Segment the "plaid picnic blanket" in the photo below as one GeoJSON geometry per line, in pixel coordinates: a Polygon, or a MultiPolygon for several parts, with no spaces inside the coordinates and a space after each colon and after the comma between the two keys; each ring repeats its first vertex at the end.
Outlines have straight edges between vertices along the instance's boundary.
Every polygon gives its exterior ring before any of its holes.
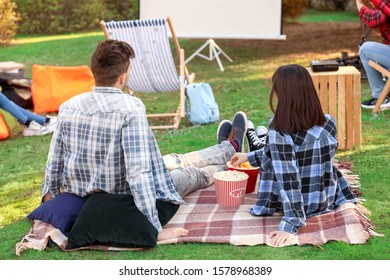
{"type": "MultiPolygon", "coordinates": [[[[282,215],[277,215],[256,217],[249,214],[249,210],[256,201],[256,191],[245,195],[243,204],[235,207],[222,207],[217,204],[214,185],[208,188],[194,192],[185,197],[187,205],[182,205],[169,223],[164,227],[183,227],[190,231],[187,236],[158,242],[158,245],[177,243],[221,243],[237,245],[255,245],[264,244],[272,246],[269,242],[269,232],[277,230],[282,215]]],[[[355,194],[359,199],[359,204],[346,203],[329,213],[309,218],[289,245],[321,245],[331,241],[341,241],[351,244],[365,244],[372,236],[382,236],[375,232],[368,217],[370,213],[363,205],[364,199],[360,190],[359,177],[351,171],[352,167],[351,163],[344,163],[336,162],[337,166],[349,182],[355,194]]],[[[44,250],[50,239],[58,245],[62,250],[66,251],[67,239],[61,232],[50,224],[40,221],[36,219],[30,231],[16,246],[16,254],[20,255],[22,251],[29,249],[44,250]]],[[[91,249],[108,251],[113,250],[140,250],[136,248],[122,248],[96,245],[79,248],[73,250],[91,249]]]]}
{"type": "MultiPolygon", "coordinates": [[[[181,206],[173,218],[165,227],[181,227],[189,230],[188,236],[163,241],[158,244],[183,243],[224,243],[236,245],[253,245],[266,244],[271,246],[269,239],[270,232],[278,230],[278,226],[282,216],[277,214],[270,216],[266,216],[256,217],[249,214],[249,210],[253,205],[256,199],[256,193],[247,194],[242,205],[235,207],[227,207],[219,206],[216,202],[213,186],[209,188],[192,194],[185,199],[190,203],[187,205],[181,206]]],[[[350,244],[363,244],[372,236],[376,236],[370,221],[367,216],[369,213],[363,205],[359,204],[345,203],[332,212],[313,217],[307,219],[307,223],[299,232],[289,245],[303,245],[307,244],[316,245],[321,245],[331,241],[343,241],[350,244]]]]}
{"type": "MultiPolygon", "coordinates": [[[[190,231],[188,236],[162,241],[157,244],[184,243],[223,243],[237,245],[253,245],[266,244],[272,246],[269,241],[270,232],[277,230],[282,216],[277,214],[270,216],[252,216],[249,211],[256,201],[256,192],[246,194],[242,205],[235,207],[222,207],[217,204],[214,186],[192,193],[185,198],[188,205],[181,206],[173,218],[165,227],[183,227],[190,231]]],[[[349,244],[363,244],[373,236],[381,236],[373,230],[371,222],[368,217],[370,213],[363,205],[365,199],[361,196],[359,176],[352,173],[352,164],[348,162],[342,162],[336,161],[335,164],[345,177],[359,200],[359,204],[345,203],[332,212],[308,218],[305,226],[301,228],[296,236],[289,245],[321,245],[331,241],[343,241],[349,244]]]]}

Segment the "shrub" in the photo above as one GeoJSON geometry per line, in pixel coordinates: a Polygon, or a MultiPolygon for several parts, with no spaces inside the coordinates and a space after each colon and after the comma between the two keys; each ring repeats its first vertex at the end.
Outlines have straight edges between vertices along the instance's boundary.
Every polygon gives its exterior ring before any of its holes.
{"type": "MultiPolygon", "coordinates": [[[[73,3],[69,13],[65,14],[68,20],[68,31],[92,30],[100,27],[99,23],[103,16],[107,11],[103,0],[81,0],[75,1],[71,0],[67,0],[67,1],[73,3]]],[[[70,7],[70,3],[68,4],[70,7]]]]}
{"type": "Polygon", "coordinates": [[[309,3],[309,7],[317,10],[334,11],[338,10],[341,11],[356,11],[356,4],[355,0],[330,0],[326,1],[322,0],[310,0],[309,3]]]}
{"type": "Polygon", "coordinates": [[[126,0],[128,1],[120,0],[104,0],[105,4],[107,11],[107,12],[104,16],[106,17],[103,19],[107,21],[112,20],[123,20],[136,19],[138,18],[139,6],[139,1],[137,0],[126,0]]]}
{"type": "Polygon", "coordinates": [[[283,0],[283,18],[284,20],[289,19],[295,19],[303,15],[309,3],[309,0],[283,0]]]}
{"type": "Polygon", "coordinates": [[[22,17],[20,28],[20,33],[31,34],[51,34],[99,29],[99,23],[101,19],[108,20],[133,19],[138,17],[138,7],[137,0],[47,0],[15,0],[18,6],[18,9],[22,17]]]}
{"type": "Polygon", "coordinates": [[[10,0],[1,0],[0,3],[0,43],[6,43],[10,41],[16,34],[18,28],[17,23],[20,19],[20,18],[16,11],[15,11],[17,7],[15,3],[10,0]]]}
{"type": "Polygon", "coordinates": [[[64,27],[65,19],[65,15],[63,15],[63,6],[64,1],[58,0],[15,0],[22,18],[20,26],[20,32],[28,34],[41,33],[45,33],[49,34],[63,31],[64,27]]]}

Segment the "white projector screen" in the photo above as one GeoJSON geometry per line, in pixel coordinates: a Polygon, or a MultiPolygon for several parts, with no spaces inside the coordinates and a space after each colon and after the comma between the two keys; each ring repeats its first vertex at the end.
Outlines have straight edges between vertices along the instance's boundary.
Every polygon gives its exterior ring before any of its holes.
{"type": "Polygon", "coordinates": [[[170,17],[177,37],[186,38],[256,39],[286,39],[286,36],[282,34],[282,0],[140,0],[139,11],[139,18],[142,19],[170,17]]]}

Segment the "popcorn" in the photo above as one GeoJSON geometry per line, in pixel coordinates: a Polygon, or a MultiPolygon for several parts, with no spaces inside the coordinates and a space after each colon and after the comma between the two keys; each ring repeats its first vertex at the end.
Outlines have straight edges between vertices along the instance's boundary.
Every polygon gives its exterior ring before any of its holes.
{"type": "Polygon", "coordinates": [[[227,181],[240,181],[244,180],[248,178],[248,175],[242,172],[236,171],[222,171],[214,174],[214,178],[218,180],[227,181]]]}
{"type": "Polygon", "coordinates": [[[246,173],[238,171],[228,171],[222,171],[218,172],[213,175],[214,178],[216,198],[217,203],[221,206],[228,207],[232,207],[242,205],[246,191],[246,187],[248,179],[248,175],[246,173]]]}
{"type": "Polygon", "coordinates": [[[230,161],[229,162],[228,160],[227,165],[229,168],[240,169],[258,169],[258,167],[254,167],[248,162],[250,161],[247,161],[235,167],[234,168],[230,161]]]}

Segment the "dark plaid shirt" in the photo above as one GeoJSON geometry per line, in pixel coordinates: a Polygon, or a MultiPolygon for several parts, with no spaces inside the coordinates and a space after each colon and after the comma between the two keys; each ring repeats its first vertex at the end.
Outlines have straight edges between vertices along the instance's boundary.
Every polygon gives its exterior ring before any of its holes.
{"type": "Polygon", "coordinates": [[[390,44],[390,1],[386,0],[370,0],[375,6],[374,10],[369,8],[370,7],[364,6],[359,10],[359,16],[362,22],[371,28],[378,28],[383,39],[383,44],[390,44]]]}
{"type": "Polygon", "coordinates": [[[267,144],[264,149],[258,150],[248,154],[249,161],[252,165],[261,167],[259,189],[256,203],[251,210],[251,215],[271,215],[277,211],[283,211],[283,217],[278,229],[295,234],[305,223],[307,217],[329,212],[345,202],[357,202],[348,183],[333,163],[334,158],[338,144],[336,137],[336,127],[334,119],[330,115],[326,115],[326,120],[324,126],[316,126],[308,130],[293,134],[283,134],[270,128],[267,144]]]}

